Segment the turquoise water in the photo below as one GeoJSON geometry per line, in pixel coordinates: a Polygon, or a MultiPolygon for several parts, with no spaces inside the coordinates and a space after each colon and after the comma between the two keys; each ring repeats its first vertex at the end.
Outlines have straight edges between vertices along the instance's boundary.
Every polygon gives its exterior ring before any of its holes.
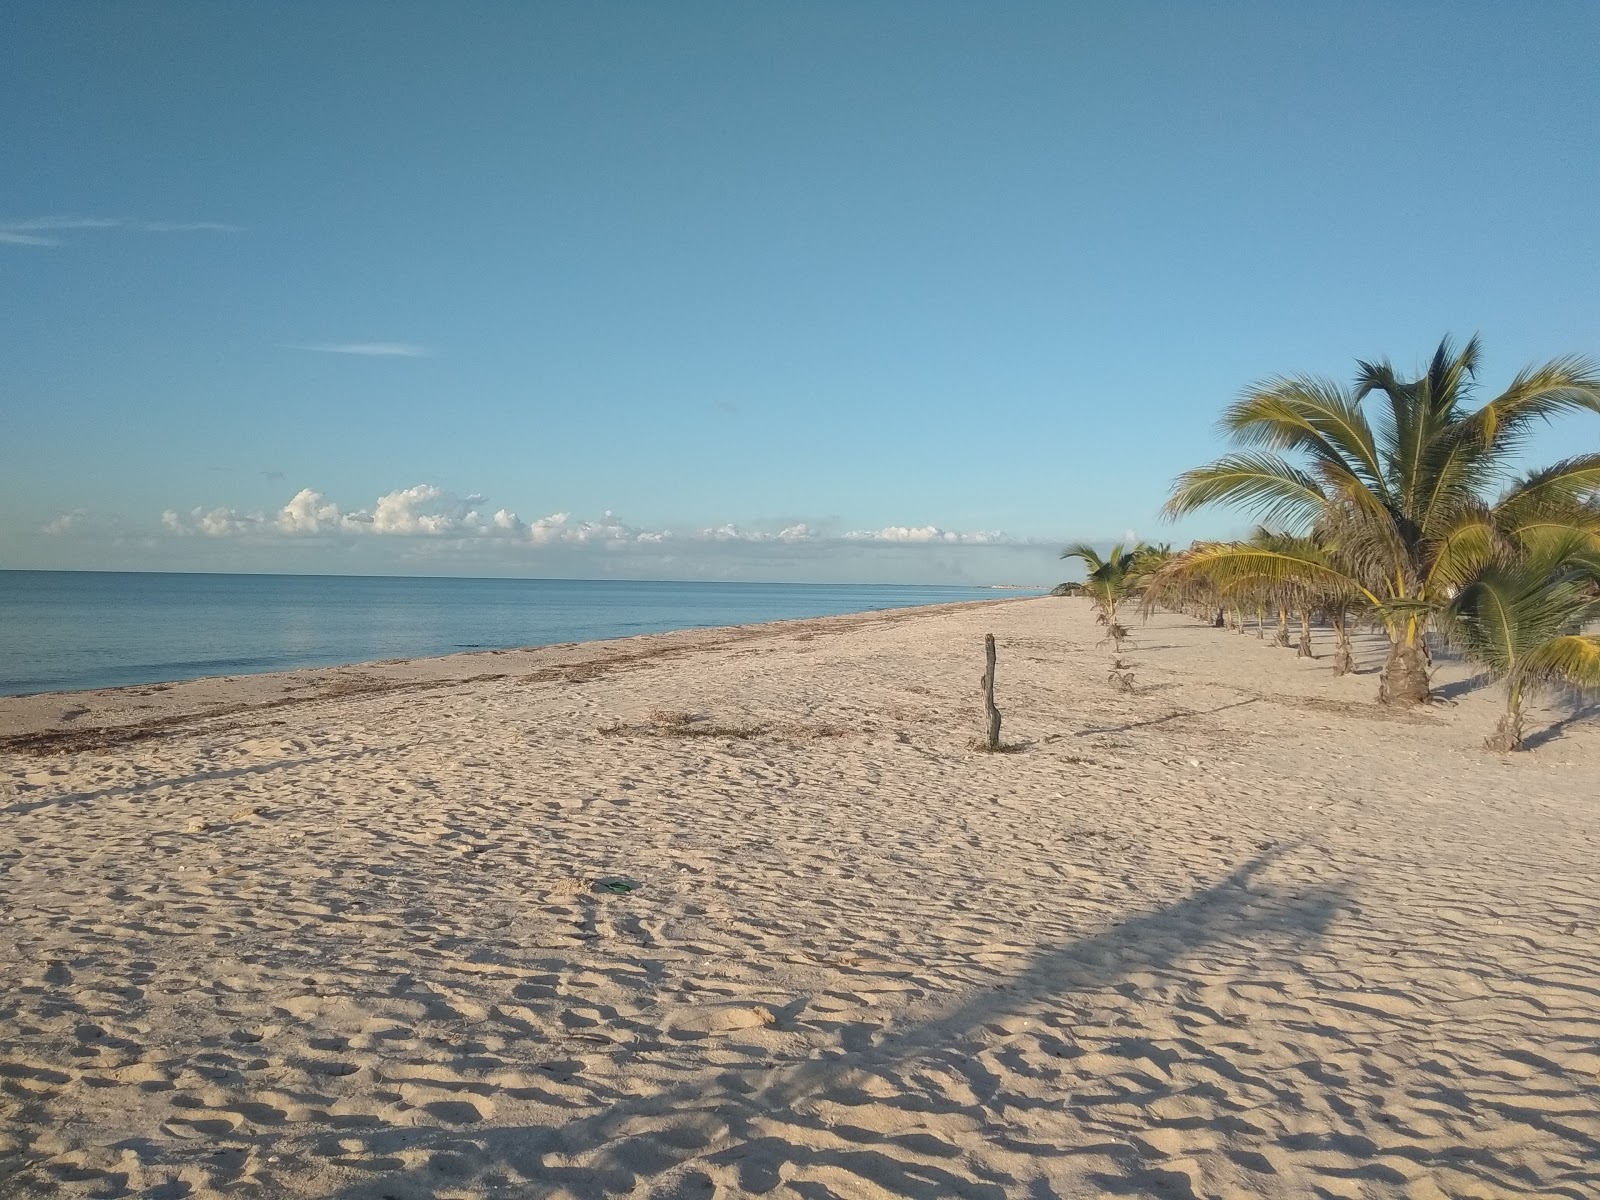
{"type": "Polygon", "coordinates": [[[637,634],[1013,596],[1026,593],[955,587],[252,575],[0,571],[0,694],[96,688],[450,653],[619,637],[637,634]]]}

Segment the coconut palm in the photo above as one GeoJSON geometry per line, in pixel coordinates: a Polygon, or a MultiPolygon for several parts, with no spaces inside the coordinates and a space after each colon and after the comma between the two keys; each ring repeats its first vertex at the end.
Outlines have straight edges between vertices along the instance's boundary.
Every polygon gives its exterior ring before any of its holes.
{"type": "Polygon", "coordinates": [[[1221,427],[1242,448],[1179,477],[1164,512],[1174,518],[1215,503],[1251,508],[1267,523],[1298,535],[1316,534],[1327,557],[1281,549],[1223,545],[1198,562],[1222,585],[1246,581],[1348,590],[1389,635],[1390,650],[1381,675],[1380,700],[1395,704],[1415,704],[1430,698],[1425,631],[1431,617],[1495,557],[1548,534],[1575,533],[1600,545],[1600,514],[1579,499],[1600,485],[1600,454],[1581,454],[1518,478],[1493,497],[1534,426],[1555,416],[1583,408],[1600,414],[1600,366],[1572,356],[1523,370],[1503,393],[1477,408],[1471,405],[1481,349],[1476,337],[1458,352],[1446,338],[1419,379],[1402,380],[1388,362],[1359,363],[1354,388],[1308,376],[1274,378],[1251,386],[1225,413],[1221,427]]]}
{"type": "Polygon", "coordinates": [[[1538,686],[1564,684],[1581,690],[1600,691],[1600,636],[1584,633],[1585,627],[1600,618],[1600,562],[1579,540],[1553,538],[1515,561],[1492,564],[1466,585],[1441,614],[1441,623],[1451,640],[1495,678],[1505,682],[1507,707],[1493,735],[1484,742],[1489,749],[1510,751],[1522,748],[1522,701],[1527,691],[1538,686]]]}

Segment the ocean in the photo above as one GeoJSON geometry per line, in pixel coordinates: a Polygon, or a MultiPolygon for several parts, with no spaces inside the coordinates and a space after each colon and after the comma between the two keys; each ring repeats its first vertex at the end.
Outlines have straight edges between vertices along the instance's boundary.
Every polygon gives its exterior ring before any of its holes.
{"type": "Polygon", "coordinates": [[[108,687],[555,643],[1031,594],[973,587],[270,575],[0,571],[0,695],[108,687]]]}

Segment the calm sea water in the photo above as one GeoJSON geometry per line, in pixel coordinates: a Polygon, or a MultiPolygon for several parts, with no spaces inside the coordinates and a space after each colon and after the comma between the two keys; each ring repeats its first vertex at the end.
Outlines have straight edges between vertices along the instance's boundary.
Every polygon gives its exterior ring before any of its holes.
{"type": "Polygon", "coordinates": [[[466,650],[515,647],[1019,595],[987,589],[944,587],[185,574],[0,571],[0,694],[95,688],[442,654],[466,650]]]}

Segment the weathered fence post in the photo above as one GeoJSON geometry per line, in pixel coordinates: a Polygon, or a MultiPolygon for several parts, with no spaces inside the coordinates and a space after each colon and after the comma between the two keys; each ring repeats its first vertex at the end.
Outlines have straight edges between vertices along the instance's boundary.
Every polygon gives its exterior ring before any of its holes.
{"type": "Polygon", "coordinates": [[[985,638],[985,651],[986,669],[981,681],[984,693],[984,704],[987,721],[987,736],[984,747],[991,752],[1000,749],[1001,715],[994,702],[994,681],[996,662],[996,648],[994,636],[988,633],[985,638]]]}

